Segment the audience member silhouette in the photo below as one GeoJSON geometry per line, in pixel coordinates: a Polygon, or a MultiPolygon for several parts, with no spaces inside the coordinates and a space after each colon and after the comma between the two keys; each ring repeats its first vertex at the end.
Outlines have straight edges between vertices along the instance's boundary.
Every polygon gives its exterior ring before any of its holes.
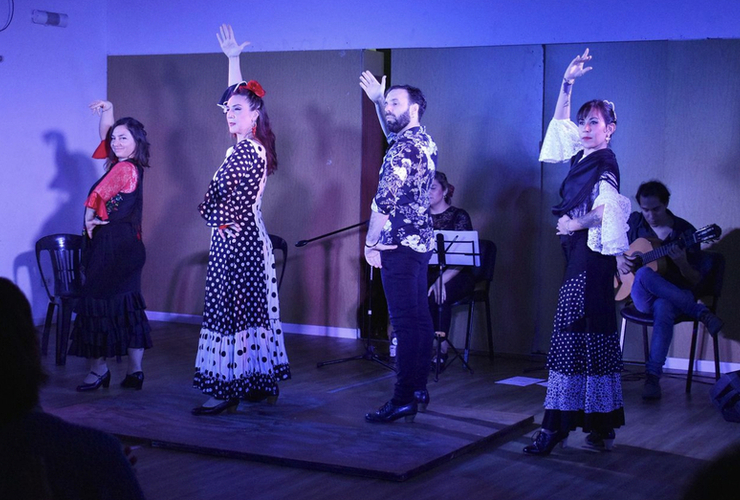
{"type": "Polygon", "coordinates": [[[39,405],[40,386],[48,379],[41,366],[38,340],[29,303],[19,288],[7,278],[0,278],[0,341],[4,347],[0,351],[0,366],[4,366],[6,377],[13,377],[0,384],[0,400],[4,402],[0,414],[0,499],[144,499],[143,494],[130,463],[119,442],[115,437],[100,431],[72,424],[44,412],[39,405]]]}

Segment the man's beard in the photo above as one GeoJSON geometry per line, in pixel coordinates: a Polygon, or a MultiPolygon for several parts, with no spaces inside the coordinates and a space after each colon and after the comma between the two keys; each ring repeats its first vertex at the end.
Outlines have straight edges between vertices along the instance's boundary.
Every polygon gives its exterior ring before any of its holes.
{"type": "Polygon", "coordinates": [[[386,116],[386,123],[390,131],[394,133],[398,133],[410,124],[410,115],[408,110],[400,115],[396,120],[392,122],[388,120],[388,116],[386,116]]]}

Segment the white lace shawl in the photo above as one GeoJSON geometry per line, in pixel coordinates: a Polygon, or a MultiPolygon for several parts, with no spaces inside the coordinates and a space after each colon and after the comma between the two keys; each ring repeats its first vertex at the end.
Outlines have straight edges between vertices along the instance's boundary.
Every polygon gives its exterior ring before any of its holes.
{"type": "MultiPolygon", "coordinates": [[[[606,255],[614,255],[621,254],[629,248],[627,233],[629,229],[627,221],[631,211],[631,205],[630,200],[619,193],[603,176],[597,184],[597,195],[591,206],[596,207],[603,205],[604,209],[601,226],[588,228],[588,246],[591,250],[606,255]]],[[[577,125],[567,118],[562,120],[552,119],[548,126],[538,161],[550,163],[558,163],[568,161],[583,148],[580,138],[577,125]]]]}
{"type": "Polygon", "coordinates": [[[568,119],[558,120],[554,119],[549,123],[542,146],[539,159],[540,162],[554,163],[558,163],[567,161],[584,148],[581,143],[577,125],[568,119]]]}
{"type": "Polygon", "coordinates": [[[592,204],[594,208],[603,204],[604,208],[601,226],[589,228],[587,245],[591,250],[606,255],[618,255],[629,249],[629,243],[627,233],[629,229],[627,222],[631,211],[631,203],[629,199],[618,192],[611,183],[602,179],[598,184],[599,193],[592,204]]]}

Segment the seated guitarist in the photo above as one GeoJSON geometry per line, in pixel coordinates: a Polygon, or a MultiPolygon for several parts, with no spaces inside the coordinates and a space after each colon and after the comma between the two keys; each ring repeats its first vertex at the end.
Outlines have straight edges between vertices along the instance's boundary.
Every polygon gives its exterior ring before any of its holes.
{"type": "Polygon", "coordinates": [[[639,238],[655,240],[662,246],[673,244],[665,259],[665,271],[661,274],[646,266],[640,267],[635,256],[628,253],[617,257],[617,266],[620,273],[634,272],[634,283],[630,294],[636,308],[643,313],[653,313],[654,323],[649,358],[646,368],[647,376],[642,395],[643,399],[660,399],[661,391],[659,381],[673,335],[674,320],[682,313],[701,321],[712,335],[717,335],[723,325],[722,321],[710,312],[707,307],[697,302],[692,290],[701,280],[700,266],[701,256],[699,243],[684,249],[676,244],[680,237],[688,231],[697,231],[689,222],[673,214],[668,208],[670,193],[663,183],[653,180],[640,185],[635,197],[642,211],[632,213],[628,221],[629,227],[628,236],[630,244],[639,238]]]}

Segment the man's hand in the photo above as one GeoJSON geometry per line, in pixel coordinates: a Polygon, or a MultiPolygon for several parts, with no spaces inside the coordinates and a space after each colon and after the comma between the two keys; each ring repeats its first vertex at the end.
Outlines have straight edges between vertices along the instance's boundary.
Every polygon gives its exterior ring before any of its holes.
{"type": "Polygon", "coordinates": [[[667,255],[674,261],[679,268],[683,268],[684,265],[688,265],[688,261],[686,251],[677,245],[673,245],[669,250],[667,255]]]}
{"type": "Polygon", "coordinates": [[[638,254],[628,255],[624,254],[616,256],[617,266],[618,271],[622,274],[626,274],[633,273],[637,270],[638,266],[638,254]]]}
{"type": "Polygon", "coordinates": [[[372,247],[365,246],[364,253],[367,263],[373,267],[378,268],[382,268],[380,252],[384,250],[389,250],[396,249],[398,245],[387,245],[379,243],[372,247]]]}
{"type": "Polygon", "coordinates": [[[378,82],[375,76],[369,71],[364,71],[360,77],[360,85],[368,97],[372,102],[382,104],[384,101],[384,93],[386,85],[386,75],[382,76],[381,82],[378,82]]]}

